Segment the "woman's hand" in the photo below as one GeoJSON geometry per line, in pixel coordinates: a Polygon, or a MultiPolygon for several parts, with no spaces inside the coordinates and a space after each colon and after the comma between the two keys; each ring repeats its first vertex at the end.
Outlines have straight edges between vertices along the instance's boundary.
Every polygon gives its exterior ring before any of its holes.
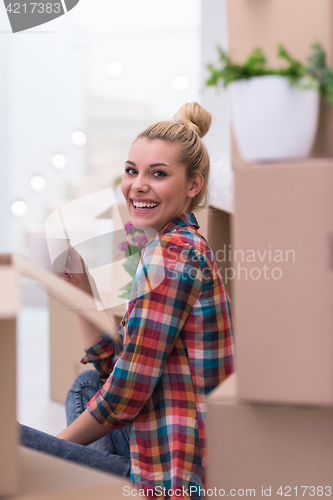
{"type": "MultiPolygon", "coordinates": [[[[61,277],[64,281],[68,282],[80,289],[93,296],[93,294],[88,275],[88,270],[86,265],[80,254],[71,246],[69,248],[66,266],[63,273],[61,277]]],[[[92,280],[92,277],[89,278],[92,280]]]]}

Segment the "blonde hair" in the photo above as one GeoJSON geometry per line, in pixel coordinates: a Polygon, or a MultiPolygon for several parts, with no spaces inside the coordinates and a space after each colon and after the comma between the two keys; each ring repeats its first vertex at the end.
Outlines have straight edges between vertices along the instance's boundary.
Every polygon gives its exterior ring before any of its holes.
{"type": "Polygon", "coordinates": [[[179,144],[179,162],[185,166],[185,176],[187,181],[194,179],[198,173],[203,174],[204,182],[202,188],[192,200],[189,211],[204,209],[208,201],[208,188],[210,165],[209,156],[206,147],[201,139],[208,131],[210,127],[212,119],[211,114],[196,102],[184,104],[174,116],[172,121],[164,121],[156,123],[146,128],[143,132],[138,135],[137,139],[144,138],[151,140],[157,139],[172,143],[179,144]]]}

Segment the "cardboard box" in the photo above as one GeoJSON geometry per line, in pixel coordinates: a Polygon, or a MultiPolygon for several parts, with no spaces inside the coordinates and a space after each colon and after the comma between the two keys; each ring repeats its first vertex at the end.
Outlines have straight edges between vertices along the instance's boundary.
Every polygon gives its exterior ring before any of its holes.
{"type": "MultiPolygon", "coordinates": [[[[129,479],[109,474],[56,457],[18,445],[18,461],[20,473],[20,480],[18,489],[15,495],[0,497],[4,500],[57,500],[60,498],[63,500],[89,500],[97,498],[107,498],[111,497],[115,500],[120,500],[124,499],[123,488],[126,487],[126,491],[132,490],[133,486],[129,479]]],[[[128,498],[132,498],[131,494],[128,498]]]]}
{"type": "Polygon", "coordinates": [[[9,256],[5,255],[0,255],[0,367],[2,375],[2,382],[0,385],[0,397],[3,407],[1,414],[0,437],[0,469],[0,496],[15,493],[18,487],[19,477],[19,472],[17,466],[17,433],[15,417],[16,415],[16,319],[18,308],[18,279],[17,272],[9,256]]]}
{"type": "Polygon", "coordinates": [[[239,389],[239,397],[244,401],[317,405],[333,405],[333,346],[332,323],[333,267],[333,199],[332,195],[333,177],[333,159],[305,159],[292,161],[242,165],[235,168],[235,195],[236,203],[232,231],[233,264],[235,273],[233,284],[236,331],[236,353],[239,389]]]}
{"type": "Polygon", "coordinates": [[[207,397],[207,449],[208,453],[207,478],[207,489],[218,489],[214,499],[222,495],[225,490],[225,496],[245,497],[254,496],[261,498],[267,496],[275,500],[288,496],[295,497],[321,496],[325,496],[325,487],[332,486],[333,448],[333,409],[321,409],[313,407],[281,406],[254,404],[243,404],[237,397],[236,375],[232,375],[207,397]]]}
{"type": "MultiPolygon", "coordinates": [[[[85,365],[80,362],[85,353],[82,342],[76,313],[52,297],[49,297],[49,314],[50,336],[50,398],[60,403],[65,404],[67,393],[77,376],[84,371],[94,369],[93,365],[89,363],[85,365]]],[[[125,308],[118,307],[113,310],[115,321],[118,326],[125,312],[125,308]]]]}
{"type": "MultiPolygon", "coordinates": [[[[45,286],[51,296],[73,310],[80,310],[81,315],[97,327],[106,332],[112,337],[116,338],[116,324],[112,315],[108,314],[104,311],[97,311],[94,299],[77,289],[64,282],[59,278],[47,271],[32,264],[29,260],[17,255],[2,254],[0,258],[0,366],[3,382],[0,389],[0,397],[5,406],[5,411],[1,415],[0,438],[0,448],[2,452],[0,456],[0,496],[7,496],[22,493],[22,471],[20,467],[18,452],[18,431],[16,421],[16,321],[19,305],[19,291],[18,276],[23,275],[33,279],[45,286]]],[[[30,484],[34,485],[41,471],[40,461],[44,464],[44,454],[41,454],[39,464],[28,457],[28,465],[31,466],[30,484]]],[[[62,482],[62,476],[55,478],[55,471],[50,463],[49,473],[53,480],[53,484],[62,482]]],[[[21,495],[21,498],[35,498],[35,491],[32,487],[29,495],[21,495]]],[[[66,475],[70,473],[66,461],[63,469],[66,475]]],[[[83,479],[87,471],[83,467],[82,474],[83,479]]],[[[46,496],[40,495],[40,498],[49,498],[46,496]]],[[[45,480],[45,486],[49,482],[45,480]]]]}
{"type": "Polygon", "coordinates": [[[228,277],[232,268],[231,260],[229,258],[229,251],[231,244],[231,226],[232,214],[227,211],[216,208],[209,205],[207,207],[199,211],[195,211],[193,212],[199,224],[199,232],[207,241],[212,250],[215,259],[224,284],[231,299],[232,297],[232,280],[229,280],[228,277]]]}

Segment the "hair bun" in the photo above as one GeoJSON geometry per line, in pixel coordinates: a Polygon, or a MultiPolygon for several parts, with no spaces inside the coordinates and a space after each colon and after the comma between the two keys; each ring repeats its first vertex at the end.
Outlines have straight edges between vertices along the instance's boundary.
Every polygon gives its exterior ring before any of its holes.
{"type": "Polygon", "coordinates": [[[211,125],[212,118],[210,113],[196,102],[191,102],[193,103],[188,103],[182,106],[179,111],[175,114],[173,118],[175,122],[179,122],[185,125],[198,134],[200,138],[204,137],[207,133],[211,125]]]}

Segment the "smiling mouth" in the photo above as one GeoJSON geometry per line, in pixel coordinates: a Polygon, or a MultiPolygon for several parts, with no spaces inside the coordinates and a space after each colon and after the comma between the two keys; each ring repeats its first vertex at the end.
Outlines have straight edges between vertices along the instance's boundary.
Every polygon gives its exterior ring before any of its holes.
{"type": "Polygon", "coordinates": [[[134,211],[137,212],[146,212],[146,213],[153,210],[159,206],[160,204],[155,205],[157,206],[151,207],[136,207],[134,204],[133,200],[131,200],[131,203],[134,211]]]}

